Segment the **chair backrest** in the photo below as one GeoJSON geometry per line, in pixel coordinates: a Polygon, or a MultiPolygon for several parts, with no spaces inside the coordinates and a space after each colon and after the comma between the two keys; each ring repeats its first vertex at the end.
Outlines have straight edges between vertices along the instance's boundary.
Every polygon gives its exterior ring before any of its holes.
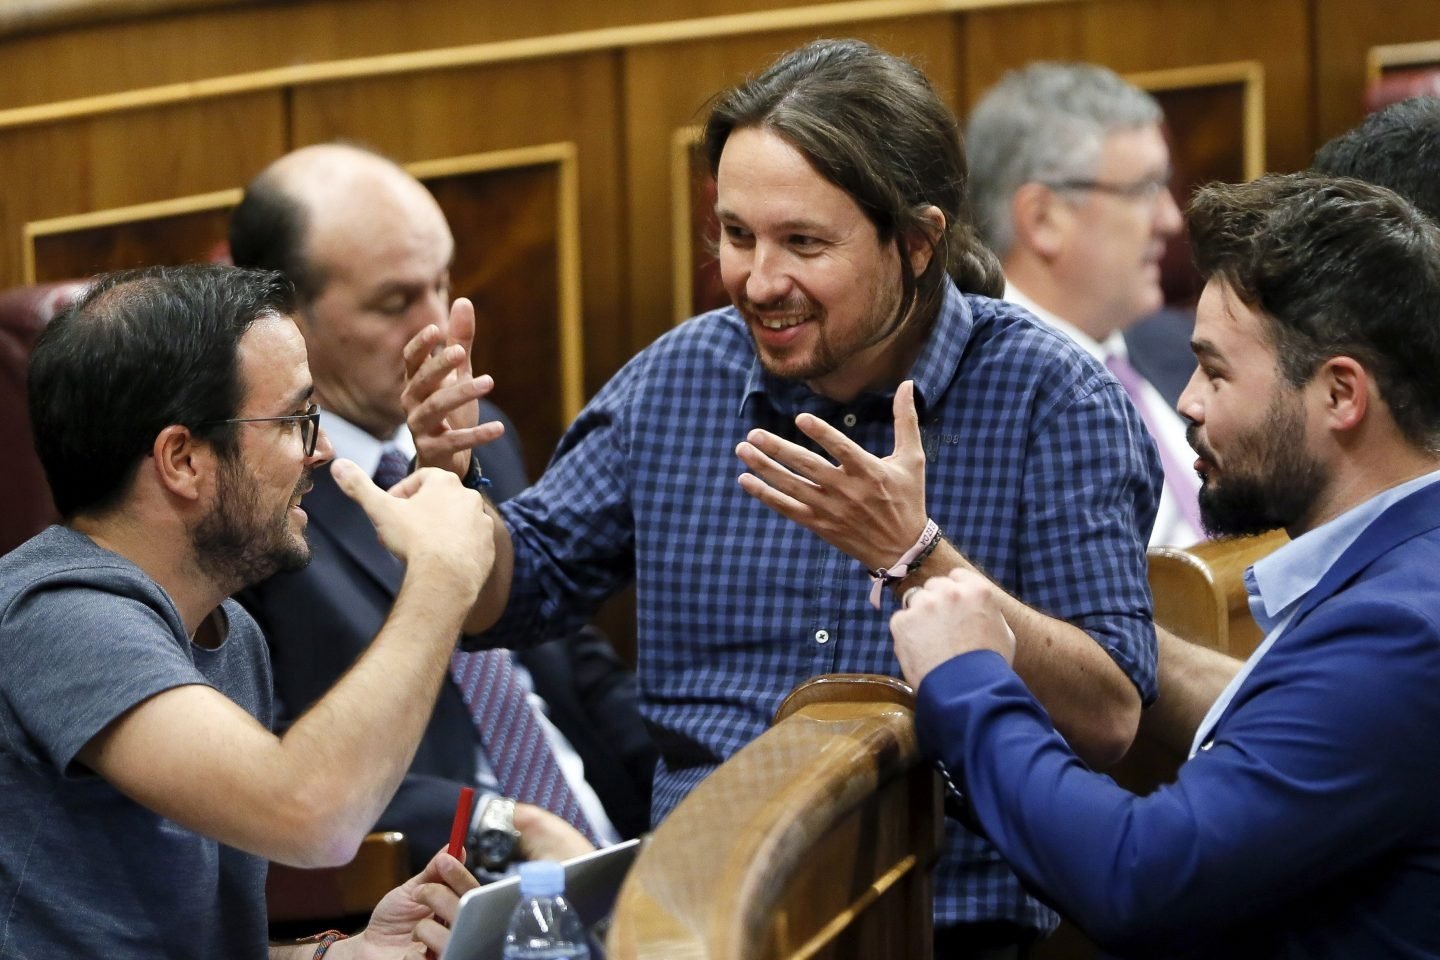
{"type": "MultiPolygon", "coordinates": [[[[1259,628],[1251,617],[1243,582],[1244,569],[1288,540],[1283,531],[1277,530],[1259,536],[1208,541],[1188,548],[1156,547],[1149,550],[1149,573],[1156,623],[1185,640],[1241,658],[1247,657],[1261,640],[1259,628]]],[[[1125,758],[1106,772],[1127,789],[1143,796],[1174,779],[1186,755],[1147,733],[1143,725],[1125,758]]]]}
{"type": "Polygon", "coordinates": [[[58,518],[31,436],[26,389],[28,362],[35,339],[48,321],[83,289],[83,282],[69,281],[0,291],[0,449],[5,449],[7,466],[0,474],[0,554],[8,552],[58,518]]]}
{"type": "Polygon", "coordinates": [[[1414,97],[1440,97],[1440,66],[1426,65],[1387,70],[1369,84],[1365,92],[1365,108],[1367,113],[1378,111],[1394,103],[1414,97]]]}
{"type": "Polygon", "coordinates": [[[710,774],[661,824],[633,866],[620,892],[607,947],[612,960],[680,957],[719,960],[765,960],[819,956],[839,958],[928,956],[932,948],[930,865],[937,853],[941,829],[938,780],[932,768],[920,759],[913,724],[913,696],[907,686],[889,677],[831,676],[808,681],[786,699],[773,727],[710,774]]]}
{"type": "Polygon", "coordinates": [[[1289,540],[1283,530],[1275,530],[1257,536],[1206,541],[1188,548],[1156,547],[1149,551],[1149,579],[1154,601],[1155,621],[1183,638],[1241,658],[1247,657],[1263,638],[1250,613],[1243,581],[1244,569],[1289,540]]]}

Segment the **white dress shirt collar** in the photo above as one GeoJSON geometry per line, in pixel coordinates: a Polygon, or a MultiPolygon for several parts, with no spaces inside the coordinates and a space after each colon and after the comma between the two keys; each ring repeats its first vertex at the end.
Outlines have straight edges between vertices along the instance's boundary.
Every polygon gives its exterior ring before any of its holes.
{"type": "Polygon", "coordinates": [[[369,475],[374,476],[386,447],[393,446],[408,458],[415,457],[415,448],[412,436],[404,425],[400,426],[391,438],[385,441],[380,440],[336,414],[322,409],[320,425],[331,443],[337,458],[343,457],[354,462],[369,475]]]}
{"type": "Polygon", "coordinates": [[[1128,349],[1121,331],[1114,331],[1103,341],[1098,341],[1081,329],[1034,302],[1007,279],[1004,299],[1025,309],[1047,324],[1065,334],[1103,364],[1112,355],[1128,361],[1128,349]]]}

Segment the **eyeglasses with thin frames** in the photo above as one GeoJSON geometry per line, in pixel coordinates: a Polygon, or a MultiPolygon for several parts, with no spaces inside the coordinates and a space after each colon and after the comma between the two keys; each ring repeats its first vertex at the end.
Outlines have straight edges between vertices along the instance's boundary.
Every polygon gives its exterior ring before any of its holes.
{"type": "Polygon", "coordinates": [[[280,422],[295,422],[300,424],[305,457],[313,457],[318,441],[320,409],[316,403],[310,403],[305,414],[273,417],[237,418],[204,421],[199,425],[222,424],[234,424],[280,422]]]}
{"type": "Polygon", "coordinates": [[[1155,201],[1163,191],[1168,191],[1170,176],[1162,177],[1151,177],[1127,183],[1115,183],[1091,179],[1071,179],[1055,181],[1041,181],[1053,190],[1094,191],[1134,200],[1155,201]]]}

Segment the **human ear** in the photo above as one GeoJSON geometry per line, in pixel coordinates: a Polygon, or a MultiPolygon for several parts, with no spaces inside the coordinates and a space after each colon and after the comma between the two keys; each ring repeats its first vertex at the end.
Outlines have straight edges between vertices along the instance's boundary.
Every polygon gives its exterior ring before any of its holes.
{"type": "Polygon", "coordinates": [[[152,446],[151,458],[156,479],[171,494],[185,499],[194,500],[200,497],[206,478],[214,469],[215,454],[212,446],[200,443],[186,426],[169,425],[157,435],[152,446]]]}
{"type": "Polygon", "coordinates": [[[1368,408],[1372,379],[1365,368],[1357,361],[1348,356],[1337,356],[1324,361],[1314,379],[1324,393],[1326,417],[1332,428],[1338,431],[1348,431],[1358,426],[1364,421],[1368,408]]]}
{"type": "Polygon", "coordinates": [[[1041,259],[1047,261],[1057,258],[1064,250],[1068,233],[1066,227],[1070,220],[1070,209],[1049,186],[1033,181],[1021,185],[1012,198],[1011,211],[1016,243],[1028,249],[1041,259]]]}
{"type": "Polygon", "coordinates": [[[946,228],[946,219],[944,213],[935,205],[927,205],[919,214],[920,223],[907,238],[907,250],[912,274],[917,277],[922,276],[933,258],[935,248],[946,228]]]}

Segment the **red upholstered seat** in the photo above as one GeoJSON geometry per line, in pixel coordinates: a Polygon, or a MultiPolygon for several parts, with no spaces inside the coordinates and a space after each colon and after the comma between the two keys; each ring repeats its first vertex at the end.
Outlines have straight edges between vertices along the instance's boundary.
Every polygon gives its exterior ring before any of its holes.
{"type": "Polygon", "coordinates": [[[31,437],[26,396],[26,374],[31,348],[42,327],[84,287],[82,281],[67,281],[0,291],[0,448],[6,452],[0,467],[0,553],[8,552],[58,518],[31,437]]]}
{"type": "Polygon", "coordinates": [[[1365,93],[1365,107],[1367,112],[1375,112],[1393,103],[1419,96],[1440,97],[1440,66],[1425,66],[1387,70],[1381,77],[1370,84],[1365,93]]]}

